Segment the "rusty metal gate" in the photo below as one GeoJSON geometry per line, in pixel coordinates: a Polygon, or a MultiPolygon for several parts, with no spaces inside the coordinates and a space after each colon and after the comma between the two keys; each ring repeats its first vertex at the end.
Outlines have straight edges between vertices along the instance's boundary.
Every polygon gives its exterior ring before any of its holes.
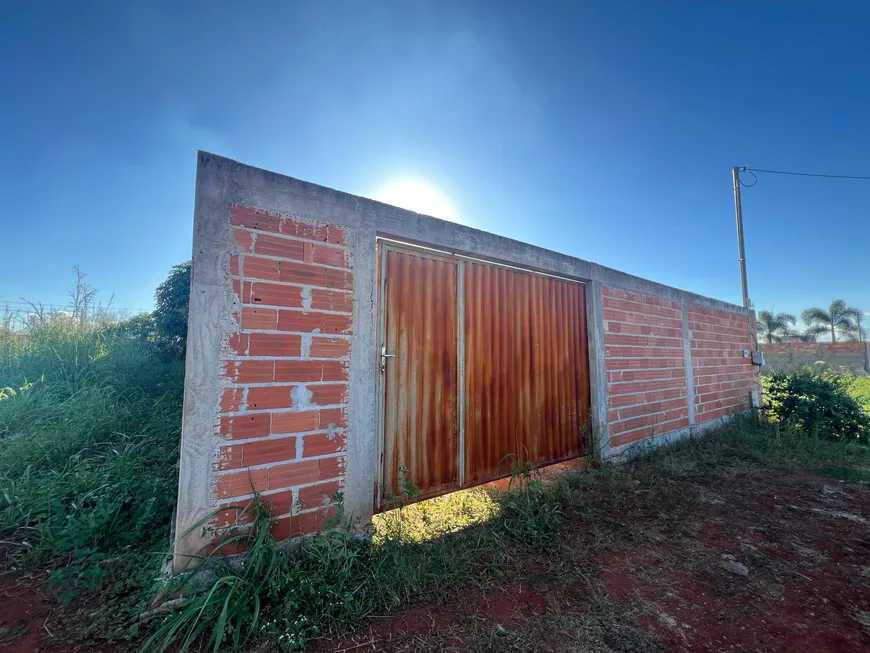
{"type": "Polygon", "coordinates": [[[489,262],[382,240],[379,244],[381,285],[379,326],[381,353],[379,421],[383,431],[378,509],[389,505],[391,495],[410,481],[424,498],[509,475],[515,461],[529,460],[540,466],[583,455],[588,443],[589,387],[585,292],[583,283],[489,262]]]}

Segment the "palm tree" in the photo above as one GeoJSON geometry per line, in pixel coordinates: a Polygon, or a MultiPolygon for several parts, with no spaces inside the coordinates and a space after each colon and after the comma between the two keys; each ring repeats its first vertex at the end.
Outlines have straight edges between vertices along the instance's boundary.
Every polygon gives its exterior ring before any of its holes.
{"type": "Polygon", "coordinates": [[[758,311],[756,323],[758,335],[768,343],[780,342],[782,338],[791,334],[790,327],[794,326],[797,321],[794,315],[783,313],[775,314],[771,311],[758,311]]]}
{"type": "Polygon", "coordinates": [[[802,314],[802,319],[807,326],[806,335],[817,336],[830,332],[832,342],[837,342],[837,333],[846,338],[854,339],[857,330],[857,321],[861,319],[862,314],[859,309],[848,307],[842,298],[832,301],[828,311],[820,308],[812,308],[805,310],[802,314]]]}

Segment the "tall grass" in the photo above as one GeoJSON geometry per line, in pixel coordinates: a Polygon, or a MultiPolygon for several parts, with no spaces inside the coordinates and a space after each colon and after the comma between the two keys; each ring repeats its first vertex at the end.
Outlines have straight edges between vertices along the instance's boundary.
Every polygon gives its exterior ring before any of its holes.
{"type": "Polygon", "coordinates": [[[160,559],[150,554],[168,549],[169,524],[174,504],[183,382],[183,363],[165,361],[153,355],[148,342],[133,336],[113,321],[94,316],[56,313],[30,316],[16,324],[7,323],[0,333],[0,498],[0,528],[16,566],[48,565],[52,569],[51,582],[65,602],[83,590],[100,590],[135,602],[145,595],[134,597],[156,574],[160,559]]]}

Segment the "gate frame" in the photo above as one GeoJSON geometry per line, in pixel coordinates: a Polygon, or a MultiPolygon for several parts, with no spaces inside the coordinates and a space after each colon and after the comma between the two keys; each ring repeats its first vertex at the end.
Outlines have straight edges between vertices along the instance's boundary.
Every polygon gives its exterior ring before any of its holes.
{"type": "MultiPolygon", "coordinates": [[[[457,326],[457,353],[458,449],[457,457],[458,471],[458,486],[455,491],[469,488],[464,485],[465,469],[465,321],[464,300],[465,262],[469,261],[496,266],[582,285],[586,288],[583,319],[586,323],[587,340],[591,335],[590,322],[591,308],[589,295],[590,283],[583,280],[498,261],[445,250],[421,244],[404,241],[388,236],[379,234],[376,239],[377,265],[378,272],[377,323],[375,348],[379,359],[376,364],[377,384],[375,395],[376,403],[376,470],[373,509],[376,514],[385,510],[382,498],[385,465],[384,454],[386,439],[385,405],[386,401],[386,367],[382,367],[380,358],[385,346],[386,318],[386,262],[388,252],[393,251],[414,255],[423,255],[440,260],[455,262],[457,266],[457,326]]],[[[587,347],[587,372],[590,387],[589,426],[591,430],[588,455],[597,455],[595,427],[591,424],[593,417],[594,392],[591,347],[587,347]]]]}

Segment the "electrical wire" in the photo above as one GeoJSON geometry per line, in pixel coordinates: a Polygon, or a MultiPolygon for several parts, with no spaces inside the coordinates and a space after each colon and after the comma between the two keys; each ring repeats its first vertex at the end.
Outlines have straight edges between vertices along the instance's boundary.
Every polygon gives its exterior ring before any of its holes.
{"type": "Polygon", "coordinates": [[[776,170],[756,169],[752,169],[744,166],[741,171],[749,172],[755,176],[754,172],[773,174],[822,178],[846,179],[857,180],[866,180],[870,181],[870,176],[842,175],[823,174],[776,170]]]}
{"type": "Polygon", "coordinates": [[[739,183],[743,186],[748,188],[752,187],[758,183],[758,178],[751,169],[743,167],[741,171],[747,172],[753,176],[754,180],[752,184],[748,184],[744,183],[742,179],[739,179],[739,183]]]}

